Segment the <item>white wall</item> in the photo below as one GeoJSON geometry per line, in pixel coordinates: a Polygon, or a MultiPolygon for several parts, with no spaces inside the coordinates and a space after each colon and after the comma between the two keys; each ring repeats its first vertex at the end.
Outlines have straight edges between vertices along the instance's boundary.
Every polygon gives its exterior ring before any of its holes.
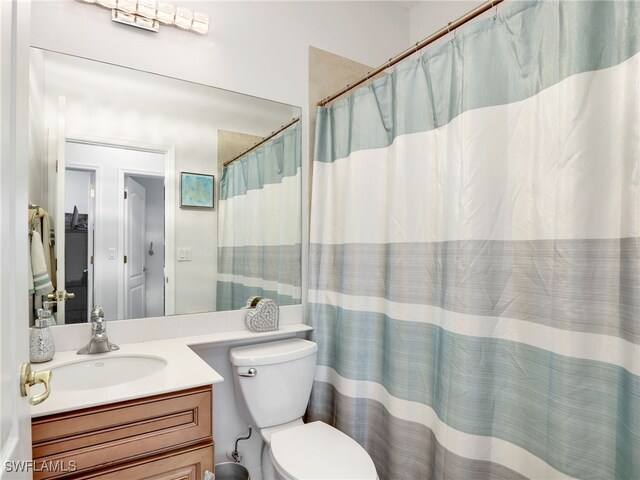
{"type": "MultiPolygon", "coordinates": [[[[447,1],[438,0],[434,1],[423,1],[409,10],[409,32],[410,36],[409,43],[414,44],[434,33],[473,9],[484,2],[483,1],[451,0],[447,1]]],[[[483,15],[491,14],[489,11],[483,15]]]]}
{"type": "Polygon", "coordinates": [[[42,179],[46,176],[47,132],[44,126],[44,57],[41,51],[36,50],[29,58],[30,67],[29,88],[29,128],[28,135],[29,143],[28,188],[29,201],[42,206],[47,198],[42,179]]]}
{"type": "Polygon", "coordinates": [[[89,214],[89,196],[91,184],[91,173],[87,171],[75,170],[67,170],[65,182],[65,213],[73,213],[76,206],[79,214],[89,214]]]}
{"type": "Polygon", "coordinates": [[[282,2],[200,1],[174,1],[175,4],[206,13],[210,16],[211,26],[208,36],[200,36],[169,27],[161,27],[159,34],[148,32],[111,22],[109,10],[70,0],[35,0],[32,7],[32,45],[190,80],[300,106],[306,105],[307,80],[307,46],[312,45],[367,64],[377,65],[406,47],[409,40],[407,27],[409,12],[394,2],[378,2],[286,1],[282,2]]]}

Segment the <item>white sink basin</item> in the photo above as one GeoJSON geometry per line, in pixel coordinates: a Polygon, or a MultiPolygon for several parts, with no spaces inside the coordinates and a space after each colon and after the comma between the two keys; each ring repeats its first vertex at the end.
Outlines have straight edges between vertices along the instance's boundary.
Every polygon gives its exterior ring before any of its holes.
{"type": "Polygon", "coordinates": [[[52,373],[51,388],[53,392],[60,391],[73,391],[109,387],[135,381],[153,374],[163,369],[167,363],[164,358],[148,355],[114,355],[87,359],[54,367],[52,373]]]}

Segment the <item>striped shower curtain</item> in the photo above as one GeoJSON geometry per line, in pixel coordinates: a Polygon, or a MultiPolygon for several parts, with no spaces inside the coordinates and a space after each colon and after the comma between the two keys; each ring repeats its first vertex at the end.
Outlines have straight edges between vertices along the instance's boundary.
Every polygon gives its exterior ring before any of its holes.
{"type": "Polygon", "coordinates": [[[320,354],[308,417],[330,423],[359,441],[372,456],[382,480],[471,479],[640,479],[640,2],[607,1],[506,2],[493,17],[464,26],[445,44],[400,64],[389,75],[318,112],[311,222],[309,317],[320,354]]]}
{"type": "Polygon", "coordinates": [[[243,308],[250,296],[260,296],[272,299],[282,305],[296,304],[301,302],[301,167],[300,121],[223,169],[221,188],[221,198],[219,204],[218,235],[217,311],[243,308]]]}

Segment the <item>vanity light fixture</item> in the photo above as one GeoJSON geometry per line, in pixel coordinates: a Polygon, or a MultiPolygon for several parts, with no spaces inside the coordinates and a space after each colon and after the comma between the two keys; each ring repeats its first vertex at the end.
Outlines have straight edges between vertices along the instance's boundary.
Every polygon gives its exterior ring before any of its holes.
{"type": "Polygon", "coordinates": [[[116,9],[112,9],[112,20],[116,22],[141,28],[151,31],[158,32],[159,30],[159,23],[157,20],[153,20],[140,16],[134,14],[130,14],[116,9]]]}
{"type": "Polygon", "coordinates": [[[77,0],[84,3],[95,4],[112,10],[112,20],[117,22],[151,31],[158,32],[160,24],[176,26],[184,30],[188,30],[203,35],[207,35],[209,27],[209,18],[207,14],[195,12],[191,10],[155,0],[77,0]]]}
{"type": "MultiPolygon", "coordinates": [[[[116,8],[117,2],[116,0],[98,0],[97,4],[106,8],[110,8],[111,9],[116,8]]],[[[97,2],[87,2],[90,3],[95,3],[97,2]]]]}
{"type": "Polygon", "coordinates": [[[157,3],[156,17],[160,23],[169,25],[173,24],[173,21],[175,17],[176,11],[176,6],[171,4],[163,3],[157,3]]]}
{"type": "Polygon", "coordinates": [[[137,15],[141,16],[148,19],[152,20],[156,19],[156,13],[158,4],[157,0],[138,0],[136,8],[137,15]]]}
{"type": "Polygon", "coordinates": [[[191,28],[193,21],[194,16],[194,12],[190,10],[181,7],[177,7],[175,15],[174,24],[180,28],[187,30],[191,28]]]}

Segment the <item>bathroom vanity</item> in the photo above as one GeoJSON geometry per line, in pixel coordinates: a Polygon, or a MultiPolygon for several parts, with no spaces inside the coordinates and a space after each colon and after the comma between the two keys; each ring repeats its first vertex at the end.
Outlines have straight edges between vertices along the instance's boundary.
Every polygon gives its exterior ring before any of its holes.
{"type": "Polygon", "coordinates": [[[212,386],[208,385],[176,392],[36,418],[32,422],[33,457],[35,462],[34,479],[80,478],[85,479],[108,479],[125,478],[131,480],[146,478],[171,479],[202,479],[206,470],[213,471],[214,445],[212,434],[212,386]]]}
{"type": "MultiPolygon", "coordinates": [[[[176,479],[202,479],[205,472],[214,470],[213,411],[213,387],[225,379],[190,348],[197,345],[243,344],[296,336],[310,330],[308,325],[284,323],[278,331],[255,333],[245,330],[209,333],[163,340],[121,344],[119,351],[92,355],[77,355],[75,350],[57,352],[53,360],[39,365],[38,369],[51,369],[51,394],[45,401],[32,407],[32,451],[35,464],[34,479],[176,479]]],[[[183,323],[184,329],[194,318],[183,323]]],[[[288,322],[285,308],[284,321],[288,322]]]]}
{"type": "Polygon", "coordinates": [[[32,451],[34,462],[33,479],[123,479],[132,480],[145,478],[166,479],[202,479],[206,470],[213,471],[214,456],[213,427],[213,385],[224,379],[201,359],[182,341],[169,340],[124,345],[116,352],[78,356],[75,351],[58,352],[53,360],[44,364],[52,371],[51,394],[45,401],[32,407],[32,451]]]}

